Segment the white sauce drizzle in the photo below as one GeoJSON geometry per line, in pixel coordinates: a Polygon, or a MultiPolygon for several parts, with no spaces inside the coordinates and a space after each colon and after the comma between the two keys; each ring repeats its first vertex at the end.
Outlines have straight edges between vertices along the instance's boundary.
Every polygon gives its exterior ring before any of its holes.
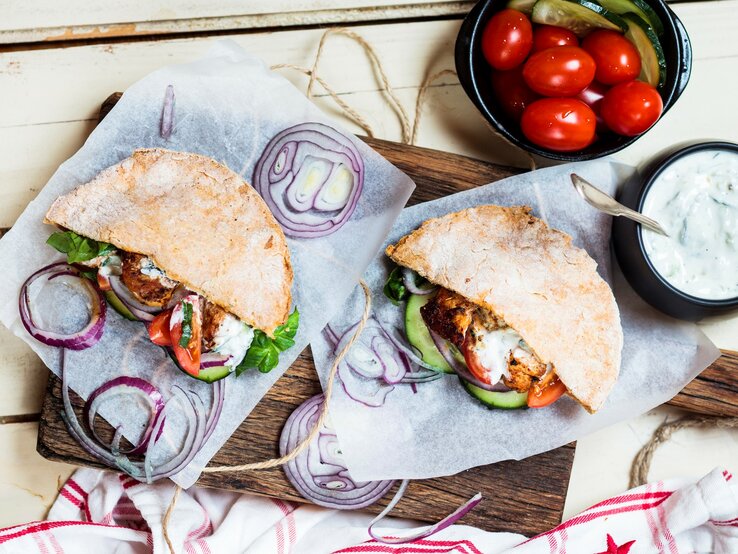
{"type": "Polygon", "coordinates": [[[474,336],[477,340],[475,348],[480,364],[489,371],[489,379],[491,384],[496,384],[504,376],[509,378],[508,362],[510,353],[520,348],[528,352],[527,346],[520,335],[513,328],[505,327],[491,331],[477,331],[474,336]]]}
{"type": "Polygon", "coordinates": [[[230,314],[226,315],[213,337],[213,350],[224,356],[231,356],[226,365],[232,367],[237,366],[244,358],[254,338],[254,330],[234,316],[230,314]]]}
{"type": "Polygon", "coordinates": [[[647,193],[643,207],[644,214],[657,220],[671,236],[665,237],[644,229],[642,235],[646,252],[657,272],[674,287],[685,293],[703,299],[718,300],[738,297],[738,154],[724,150],[709,150],[694,153],[678,159],[662,172],[647,193]]]}

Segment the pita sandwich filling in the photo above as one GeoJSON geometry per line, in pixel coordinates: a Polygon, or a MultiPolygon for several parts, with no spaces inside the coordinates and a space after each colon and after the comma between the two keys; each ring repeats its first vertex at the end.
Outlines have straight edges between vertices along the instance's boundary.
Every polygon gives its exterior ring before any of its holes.
{"type": "Polygon", "coordinates": [[[570,236],[547,226],[543,221],[532,216],[528,207],[502,207],[489,205],[472,208],[429,220],[385,251],[398,266],[390,274],[384,292],[395,304],[405,302],[406,337],[429,368],[458,374],[467,392],[490,408],[546,407],[567,393],[591,413],[602,407],[619,374],[623,337],[618,308],[609,285],[598,275],[596,262],[583,250],[572,245],[570,236]]]}
{"type": "Polygon", "coordinates": [[[297,310],[290,314],[293,273],[284,232],[257,192],[232,170],[204,156],[160,149],[136,150],[132,156],[107,169],[88,182],[54,201],[44,220],[63,229],[50,237],[47,243],[67,255],[68,264],[84,269],[84,275],[95,281],[109,305],[126,318],[145,322],[153,343],[165,347],[179,368],[200,380],[213,381],[252,367],[267,372],[277,365],[279,353],[293,345],[299,317],[297,310]]]}

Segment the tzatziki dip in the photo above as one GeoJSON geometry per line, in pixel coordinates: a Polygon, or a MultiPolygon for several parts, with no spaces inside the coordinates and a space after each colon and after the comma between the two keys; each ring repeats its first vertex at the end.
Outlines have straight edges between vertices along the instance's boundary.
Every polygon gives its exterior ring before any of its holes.
{"type": "Polygon", "coordinates": [[[689,295],[706,300],[723,300],[738,297],[738,152],[715,149],[695,152],[676,159],[659,174],[648,190],[642,206],[642,212],[660,223],[670,237],[666,237],[642,228],[644,248],[653,266],[663,279],[679,290],[689,295]]]}

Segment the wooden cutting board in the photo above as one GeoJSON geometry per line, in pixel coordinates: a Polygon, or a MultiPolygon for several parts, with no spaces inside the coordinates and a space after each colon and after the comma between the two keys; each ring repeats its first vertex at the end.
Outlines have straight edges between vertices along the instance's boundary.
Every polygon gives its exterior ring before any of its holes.
{"type": "MultiPolygon", "coordinates": [[[[574,456],[574,443],[521,461],[509,461],[465,471],[450,477],[413,481],[392,514],[427,521],[437,521],[477,492],[481,492],[485,498],[462,522],[492,531],[506,531],[533,535],[547,530],[560,523],[574,456]]],[[[280,431],[289,414],[306,399],[321,392],[310,353],[307,348],[287,372],[267,394],[211,461],[211,465],[233,465],[260,461],[276,456],[280,431]]],[[[519,169],[499,166],[448,153],[368,138],[363,140],[412,178],[418,186],[408,204],[415,204],[498,180],[519,173],[519,169]]],[[[738,415],[738,354],[727,352],[669,403],[700,413],[718,415],[738,415]]],[[[40,421],[37,449],[44,457],[73,464],[103,467],[70,437],[60,416],[62,410],[60,380],[52,375],[49,381],[40,421]]],[[[276,497],[286,500],[304,502],[285,478],[281,468],[229,474],[202,474],[199,485],[276,497]]],[[[107,113],[120,95],[113,95],[102,105],[101,118],[107,113]]],[[[391,495],[368,509],[376,513],[384,507],[391,495]]],[[[73,402],[80,414],[83,403],[73,393],[73,402]]]]}

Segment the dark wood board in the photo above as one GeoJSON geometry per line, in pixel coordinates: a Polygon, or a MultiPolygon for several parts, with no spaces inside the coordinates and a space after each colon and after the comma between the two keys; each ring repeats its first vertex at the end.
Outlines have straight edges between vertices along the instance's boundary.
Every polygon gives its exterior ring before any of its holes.
{"type": "MultiPolygon", "coordinates": [[[[560,522],[574,455],[574,443],[521,461],[509,461],[469,470],[450,477],[414,481],[393,514],[433,522],[447,514],[479,490],[487,498],[463,519],[465,523],[489,530],[517,532],[532,535],[549,529],[560,522]]],[[[304,400],[321,391],[313,368],[311,354],[307,349],[270,391],[211,461],[211,465],[233,465],[264,460],[277,455],[277,442],[282,425],[291,412],[304,400]]],[[[521,171],[451,154],[374,139],[364,139],[367,143],[411,177],[418,186],[410,201],[414,204],[504,178],[521,171]]],[[[738,415],[738,354],[728,353],[676,397],[675,404],[702,413],[738,415]]],[[[46,458],[74,464],[102,467],[70,437],[60,417],[62,409],[59,379],[51,376],[41,414],[37,449],[46,458]]],[[[266,495],[299,502],[303,501],[286,480],[281,469],[225,474],[202,474],[199,485],[266,495]]],[[[368,509],[376,513],[386,504],[389,496],[368,509]]],[[[81,410],[81,400],[75,397],[75,406],[81,410]]],[[[117,98],[103,108],[103,116],[117,98]]]]}

